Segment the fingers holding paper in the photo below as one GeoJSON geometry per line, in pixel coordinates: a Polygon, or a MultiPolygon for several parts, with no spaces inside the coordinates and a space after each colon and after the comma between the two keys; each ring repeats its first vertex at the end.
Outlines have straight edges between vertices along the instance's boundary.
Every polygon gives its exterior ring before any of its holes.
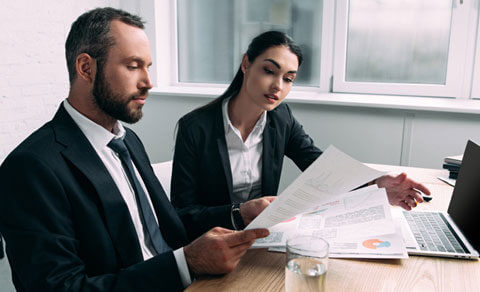
{"type": "Polygon", "coordinates": [[[274,201],[276,197],[272,196],[267,196],[260,198],[251,200],[244,203],[240,206],[240,212],[243,220],[246,226],[262,212],[270,203],[274,201]]]}
{"type": "Polygon", "coordinates": [[[240,231],[235,231],[219,227],[215,227],[188,245],[184,247],[185,257],[190,270],[196,274],[223,274],[231,272],[237,266],[240,259],[257,238],[262,238],[269,235],[268,229],[255,229],[240,231]]]}
{"type": "Polygon", "coordinates": [[[399,206],[407,210],[411,210],[411,209],[416,207],[418,203],[422,203],[423,199],[421,195],[421,192],[427,195],[431,195],[429,189],[423,185],[407,177],[406,173],[402,173],[396,176],[389,175],[385,175],[377,179],[376,182],[379,188],[385,188],[387,192],[388,199],[390,204],[393,205],[399,206]]]}

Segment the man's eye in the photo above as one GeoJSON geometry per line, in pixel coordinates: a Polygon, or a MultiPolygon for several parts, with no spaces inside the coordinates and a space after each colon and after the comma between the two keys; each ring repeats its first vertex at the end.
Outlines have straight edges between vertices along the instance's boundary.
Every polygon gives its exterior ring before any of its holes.
{"type": "Polygon", "coordinates": [[[138,68],[137,66],[128,66],[126,67],[130,70],[134,70],[138,68]]]}

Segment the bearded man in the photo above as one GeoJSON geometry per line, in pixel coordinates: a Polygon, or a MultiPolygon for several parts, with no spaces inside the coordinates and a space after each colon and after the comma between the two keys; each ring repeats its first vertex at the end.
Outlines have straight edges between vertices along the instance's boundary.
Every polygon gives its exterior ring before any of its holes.
{"type": "Polygon", "coordinates": [[[135,133],[118,122],[135,123],[142,117],[142,108],[152,87],[148,69],[152,62],[149,43],[140,18],[123,11],[111,8],[99,8],[84,13],[73,23],[66,42],[66,56],[70,82],[70,91],[67,99],[63,101],[53,119],[32,134],[9,155],[0,168],[0,231],[4,236],[14,284],[18,291],[174,291],[183,290],[196,274],[223,274],[234,269],[241,257],[256,238],[267,236],[268,230],[262,229],[237,232],[221,228],[214,228],[190,244],[183,225],[155,176],[143,145],[135,133]]]}

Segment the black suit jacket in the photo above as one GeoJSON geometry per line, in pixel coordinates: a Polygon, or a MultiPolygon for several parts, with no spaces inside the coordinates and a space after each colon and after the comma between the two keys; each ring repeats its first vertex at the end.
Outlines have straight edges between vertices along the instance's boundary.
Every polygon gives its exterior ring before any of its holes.
{"type": "MultiPolygon", "coordinates": [[[[66,111],[62,105],[52,120],[43,126],[24,141],[8,156],[0,168],[0,231],[5,239],[14,283],[18,291],[171,291],[183,289],[173,252],[162,253],[144,262],[135,229],[125,202],[103,163],[87,139],[66,111]]],[[[182,223],[167,198],[151,167],[143,145],[133,131],[127,129],[125,142],[150,194],[163,236],[173,250],[187,244],[187,237],[182,223]]]]}
{"type": "MultiPolygon", "coordinates": [[[[189,237],[194,238],[199,236],[214,226],[220,226],[233,229],[231,221],[232,172],[230,166],[228,151],[226,144],[222,111],[222,103],[219,101],[208,106],[196,110],[179,119],[173,164],[171,191],[171,199],[179,214],[187,230],[189,237]]],[[[312,139],[304,132],[303,128],[293,116],[287,104],[280,104],[277,108],[267,113],[267,120],[263,135],[262,176],[262,196],[271,196],[277,194],[284,156],[290,157],[303,172],[322,152],[314,144],[312,139]]]]}

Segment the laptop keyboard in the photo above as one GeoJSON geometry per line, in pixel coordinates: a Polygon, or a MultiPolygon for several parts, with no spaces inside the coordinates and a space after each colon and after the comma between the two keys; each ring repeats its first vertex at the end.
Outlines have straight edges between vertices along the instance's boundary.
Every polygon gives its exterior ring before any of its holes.
{"type": "Polygon", "coordinates": [[[457,253],[467,253],[465,248],[456,235],[452,232],[453,230],[448,222],[441,213],[421,212],[409,212],[403,211],[404,215],[419,246],[422,251],[450,252],[457,253]]]}

